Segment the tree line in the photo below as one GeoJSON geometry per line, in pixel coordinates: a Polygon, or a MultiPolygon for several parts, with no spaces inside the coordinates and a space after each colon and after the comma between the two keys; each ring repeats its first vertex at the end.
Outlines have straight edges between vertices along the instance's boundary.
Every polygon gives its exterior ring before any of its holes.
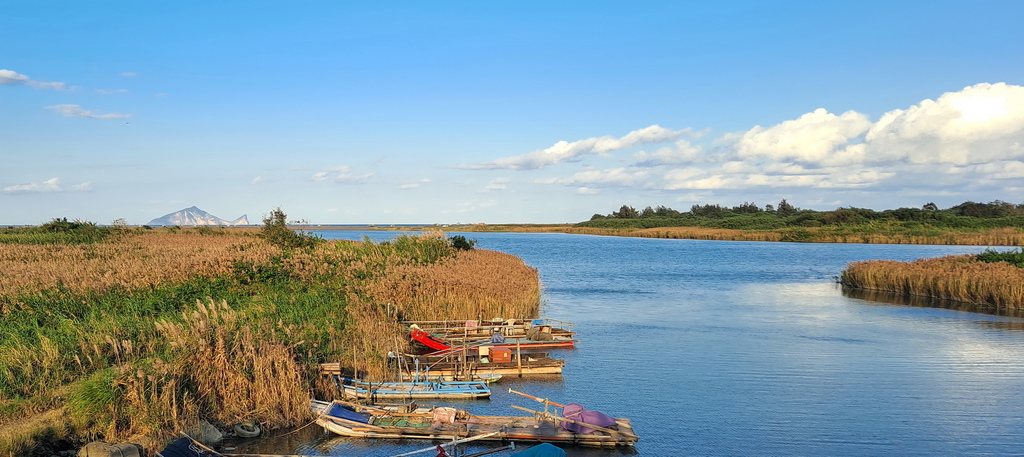
{"type": "Polygon", "coordinates": [[[752,202],[747,202],[731,207],[714,204],[692,205],[689,211],[679,211],[665,206],[647,207],[640,210],[626,204],[607,215],[594,214],[589,221],[579,223],[577,226],[628,228],[641,228],[681,226],[768,230],[786,227],[810,227],[876,224],[884,222],[911,227],[926,225],[935,227],[964,228],[1024,227],[1024,204],[1015,204],[997,200],[987,203],[969,201],[944,209],[930,202],[919,208],[901,208],[878,211],[866,208],[841,207],[831,211],[819,211],[798,208],[784,199],[776,205],[768,204],[762,207],[752,202]]]}

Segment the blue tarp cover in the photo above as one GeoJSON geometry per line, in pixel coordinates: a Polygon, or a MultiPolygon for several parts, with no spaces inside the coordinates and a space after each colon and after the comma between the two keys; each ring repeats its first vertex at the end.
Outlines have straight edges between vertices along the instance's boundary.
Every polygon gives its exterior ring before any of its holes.
{"type": "MultiPolygon", "coordinates": [[[[605,428],[617,425],[615,419],[597,411],[586,410],[582,405],[575,403],[571,403],[563,407],[563,417],[569,419],[605,428]]],[[[585,426],[563,421],[560,426],[565,430],[583,434],[593,433],[595,430],[585,426]]]]}
{"type": "Polygon", "coordinates": [[[368,423],[371,416],[370,414],[356,412],[338,403],[333,403],[326,414],[330,416],[349,420],[364,423],[368,423]]]}
{"type": "Polygon", "coordinates": [[[542,443],[519,452],[514,453],[509,457],[566,457],[566,452],[562,449],[549,443],[542,443]]]}

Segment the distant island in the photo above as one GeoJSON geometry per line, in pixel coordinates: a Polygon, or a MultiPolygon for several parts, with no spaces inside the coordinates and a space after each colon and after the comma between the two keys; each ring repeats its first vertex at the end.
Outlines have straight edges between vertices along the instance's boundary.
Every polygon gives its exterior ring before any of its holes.
{"type": "Polygon", "coordinates": [[[152,226],[246,226],[250,225],[246,215],[230,221],[217,217],[194,206],[192,206],[166,215],[152,220],[145,225],[152,226]]]}

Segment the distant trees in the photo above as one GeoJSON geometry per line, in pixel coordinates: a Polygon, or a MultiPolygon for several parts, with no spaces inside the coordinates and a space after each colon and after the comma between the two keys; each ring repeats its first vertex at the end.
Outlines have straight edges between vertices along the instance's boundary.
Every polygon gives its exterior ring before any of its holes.
{"type": "Polygon", "coordinates": [[[270,214],[263,219],[263,226],[261,230],[261,236],[269,242],[285,249],[312,247],[319,239],[312,236],[294,231],[288,227],[287,220],[287,216],[279,206],[273,210],[270,214]]]}
{"type": "Polygon", "coordinates": [[[932,201],[919,208],[899,208],[880,211],[864,208],[849,207],[826,211],[802,210],[783,199],[777,205],[767,204],[763,209],[753,202],[745,202],[737,206],[727,207],[717,204],[694,204],[688,212],[682,212],[663,206],[646,206],[640,212],[628,204],[607,215],[595,214],[589,220],[578,225],[600,227],[645,227],[694,226],[707,227],[769,230],[784,227],[848,226],[890,221],[911,227],[925,224],[937,227],[982,228],[1010,226],[1024,227],[1024,204],[1013,204],[998,200],[989,203],[965,202],[947,209],[941,209],[932,201]]]}
{"type": "Polygon", "coordinates": [[[623,219],[635,219],[640,217],[640,213],[636,209],[632,207],[627,205],[623,205],[619,211],[612,213],[610,217],[614,218],[623,219]]]}

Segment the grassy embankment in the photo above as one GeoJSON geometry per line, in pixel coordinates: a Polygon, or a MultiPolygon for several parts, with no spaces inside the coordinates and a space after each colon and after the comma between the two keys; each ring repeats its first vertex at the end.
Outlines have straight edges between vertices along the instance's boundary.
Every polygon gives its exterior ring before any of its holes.
{"type": "Polygon", "coordinates": [[[403,350],[407,340],[398,319],[436,319],[454,316],[531,316],[539,311],[538,273],[513,256],[485,250],[458,251],[442,236],[400,237],[386,243],[312,241],[291,246],[252,230],[99,228],[87,225],[48,231],[37,228],[0,230],[0,392],[0,455],[32,455],[47,441],[99,439],[136,442],[156,450],[178,430],[187,429],[201,419],[226,426],[252,418],[268,429],[304,424],[309,418],[307,402],[311,395],[330,396],[330,388],[315,370],[319,362],[340,361],[380,374],[387,351],[403,350]]]}
{"type": "Polygon", "coordinates": [[[882,291],[901,295],[924,296],[979,305],[998,311],[1024,312],[1024,250],[1005,252],[988,251],[978,255],[959,255],[905,262],[882,260],[854,262],[841,272],[840,281],[844,287],[882,291]]]}

